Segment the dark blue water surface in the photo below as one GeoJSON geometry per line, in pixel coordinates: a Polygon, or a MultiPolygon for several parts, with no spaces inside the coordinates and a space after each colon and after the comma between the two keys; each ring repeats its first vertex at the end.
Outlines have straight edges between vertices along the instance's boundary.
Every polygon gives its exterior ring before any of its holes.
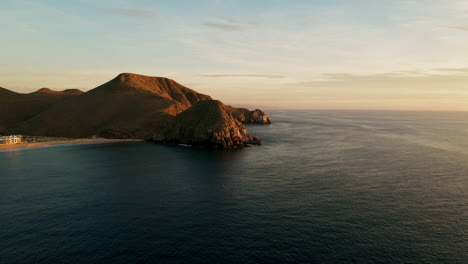
{"type": "Polygon", "coordinates": [[[468,263],[468,113],[289,111],[276,111],[271,113],[274,124],[267,126],[248,126],[249,131],[264,140],[264,146],[226,152],[157,145],[145,142],[58,146],[0,152],[0,263],[297,263],[468,263]]]}

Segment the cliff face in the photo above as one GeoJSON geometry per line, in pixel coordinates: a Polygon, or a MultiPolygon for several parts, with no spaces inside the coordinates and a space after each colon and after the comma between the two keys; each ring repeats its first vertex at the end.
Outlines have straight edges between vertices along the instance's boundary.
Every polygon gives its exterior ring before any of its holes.
{"type": "MultiPolygon", "coordinates": [[[[220,148],[227,148],[245,146],[249,144],[260,144],[261,140],[249,135],[242,123],[270,124],[268,116],[260,110],[250,111],[246,109],[229,107],[218,101],[213,100],[210,96],[198,93],[170,79],[159,77],[152,77],[127,73],[123,73],[106,83],[85,93],[77,90],[67,90],[59,92],[44,88],[29,95],[49,103],[43,107],[29,109],[26,113],[29,117],[25,118],[23,113],[15,116],[15,110],[9,112],[15,117],[6,126],[11,132],[30,135],[71,137],[78,138],[82,137],[99,136],[110,138],[132,138],[149,139],[158,142],[168,142],[220,148]],[[62,98],[61,100],[49,98],[62,98]]],[[[18,94],[4,89],[0,89],[0,100],[15,102],[18,94]]],[[[0,118],[0,130],[2,125],[0,118]]]]}
{"type": "Polygon", "coordinates": [[[252,111],[249,110],[244,108],[238,108],[230,107],[229,105],[229,110],[230,110],[234,118],[235,118],[241,122],[247,124],[271,124],[271,121],[268,115],[259,109],[252,111]]]}
{"type": "Polygon", "coordinates": [[[222,149],[227,148],[233,148],[246,146],[249,144],[256,145],[260,145],[261,141],[257,138],[249,135],[242,123],[235,119],[230,112],[228,107],[221,102],[216,100],[206,100],[197,103],[174,118],[171,125],[165,130],[159,130],[154,133],[152,139],[157,142],[166,142],[186,144],[198,146],[209,146],[222,149]]]}

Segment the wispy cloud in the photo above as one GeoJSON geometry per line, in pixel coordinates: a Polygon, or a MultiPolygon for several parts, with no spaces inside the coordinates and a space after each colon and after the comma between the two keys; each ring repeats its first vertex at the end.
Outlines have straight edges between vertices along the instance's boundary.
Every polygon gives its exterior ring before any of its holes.
{"type": "Polygon", "coordinates": [[[468,73],[468,68],[439,68],[435,70],[437,70],[438,71],[447,72],[464,73],[468,73]]]}
{"type": "Polygon", "coordinates": [[[231,18],[221,18],[221,19],[205,22],[203,24],[204,26],[226,31],[239,31],[247,29],[251,27],[257,26],[258,24],[257,22],[249,20],[243,20],[231,18]]]}
{"type": "Polygon", "coordinates": [[[322,87],[335,88],[340,87],[344,88],[347,87],[359,88],[359,89],[367,87],[373,89],[377,87],[382,87],[392,89],[400,89],[403,87],[409,87],[409,84],[416,84],[415,87],[424,88],[431,86],[435,86],[439,85],[443,86],[445,81],[448,87],[455,82],[459,81],[455,86],[459,85],[461,82],[465,82],[468,74],[468,68],[438,68],[424,71],[422,70],[413,70],[389,72],[370,74],[336,73],[323,73],[316,76],[315,78],[304,81],[290,82],[281,84],[286,86],[305,87],[322,87]],[[352,84],[359,84],[359,87],[355,85],[352,84]]]}
{"type": "Polygon", "coordinates": [[[468,68],[437,68],[439,69],[417,70],[408,70],[388,72],[372,74],[362,74],[340,73],[324,73],[320,75],[325,79],[333,81],[341,81],[345,80],[347,81],[351,80],[372,79],[406,79],[439,77],[446,76],[450,76],[457,72],[463,72],[468,73],[468,68]]]}
{"type": "Polygon", "coordinates": [[[159,15],[157,11],[153,10],[142,9],[126,8],[108,8],[107,11],[111,13],[137,18],[157,18],[159,15]]]}
{"type": "Polygon", "coordinates": [[[240,78],[238,77],[245,78],[264,78],[279,79],[286,78],[286,76],[278,75],[257,74],[256,74],[207,74],[203,75],[197,75],[202,77],[221,78],[240,78]]]}
{"type": "MultiPolygon", "coordinates": [[[[318,82],[332,82],[364,80],[375,80],[380,79],[378,80],[391,79],[404,79],[421,78],[441,75],[435,73],[432,71],[408,70],[403,71],[399,71],[387,72],[372,74],[364,74],[342,73],[324,73],[317,75],[316,80],[310,82],[318,82]]],[[[308,82],[305,83],[308,84],[308,82]]]]}
{"type": "Polygon", "coordinates": [[[23,24],[18,26],[19,31],[25,33],[35,33],[39,32],[39,30],[33,26],[32,25],[24,24],[23,24]]]}
{"type": "Polygon", "coordinates": [[[298,20],[297,23],[299,25],[307,27],[312,26],[316,26],[320,24],[320,21],[318,19],[314,18],[306,18],[304,19],[298,20]]]}
{"type": "Polygon", "coordinates": [[[468,31],[468,26],[444,26],[439,28],[447,29],[456,30],[464,31],[468,31]]]}
{"type": "Polygon", "coordinates": [[[205,26],[215,28],[226,31],[238,31],[242,30],[242,27],[238,25],[225,23],[213,22],[206,22],[202,24],[205,26]]]}

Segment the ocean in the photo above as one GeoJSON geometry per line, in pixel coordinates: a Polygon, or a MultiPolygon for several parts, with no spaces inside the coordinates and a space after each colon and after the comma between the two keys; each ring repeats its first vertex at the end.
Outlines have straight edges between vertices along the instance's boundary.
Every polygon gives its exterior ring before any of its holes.
{"type": "Polygon", "coordinates": [[[445,112],[351,111],[278,111],[269,112],[274,124],[267,126],[248,125],[249,132],[263,140],[264,145],[229,151],[214,151],[178,146],[159,145],[143,142],[58,146],[0,151],[0,263],[313,263],[468,263],[468,113],[445,112]]]}

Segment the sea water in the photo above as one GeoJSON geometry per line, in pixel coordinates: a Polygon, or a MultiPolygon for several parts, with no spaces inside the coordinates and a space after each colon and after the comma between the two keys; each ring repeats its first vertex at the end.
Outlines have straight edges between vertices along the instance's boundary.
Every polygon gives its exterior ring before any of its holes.
{"type": "Polygon", "coordinates": [[[158,145],[145,142],[58,146],[0,151],[0,263],[263,263],[468,263],[468,113],[336,111],[271,111],[273,124],[268,126],[248,126],[249,131],[263,140],[264,145],[232,151],[210,151],[188,147],[158,145]]]}

